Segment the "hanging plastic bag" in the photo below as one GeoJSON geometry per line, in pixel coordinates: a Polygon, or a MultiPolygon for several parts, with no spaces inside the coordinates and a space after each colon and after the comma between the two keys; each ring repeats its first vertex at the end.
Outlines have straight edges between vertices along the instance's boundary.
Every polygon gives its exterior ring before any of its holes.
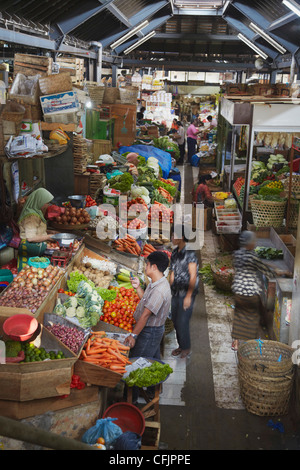
{"type": "Polygon", "coordinates": [[[85,432],[81,438],[84,443],[91,445],[96,444],[98,438],[103,437],[106,445],[110,444],[116,439],[121,436],[123,432],[120,427],[113,422],[118,418],[112,418],[108,417],[106,418],[97,420],[95,425],[85,432]]]}

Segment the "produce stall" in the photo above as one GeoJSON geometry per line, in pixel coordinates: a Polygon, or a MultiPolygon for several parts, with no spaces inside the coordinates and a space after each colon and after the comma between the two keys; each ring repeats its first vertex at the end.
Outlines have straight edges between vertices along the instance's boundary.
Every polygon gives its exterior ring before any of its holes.
{"type": "MultiPolygon", "coordinates": [[[[231,166],[231,181],[242,211],[243,227],[245,229],[250,216],[255,218],[257,202],[252,203],[251,195],[259,193],[252,200],[273,201],[274,205],[273,214],[277,214],[281,209],[281,219],[277,215],[277,220],[271,219],[266,221],[266,226],[283,226],[285,205],[282,209],[277,204],[275,209],[276,197],[269,197],[268,190],[263,190],[264,194],[260,193],[261,185],[267,186],[271,180],[277,181],[286,177],[290,169],[289,162],[293,136],[297,136],[300,130],[297,124],[298,102],[288,98],[269,98],[263,97],[259,100],[252,97],[239,97],[224,97],[221,102],[221,114],[232,126],[248,126],[248,139],[245,175],[233,183],[233,175],[235,164],[235,155],[232,151],[231,166]],[[256,172],[259,168],[263,171],[256,172]],[[240,192],[242,188],[242,197],[240,192]]],[[[272,212],[272,204],[264,204],[268,206],[265,212],[272,212]]],[[[255,225],[261,227],[261,220],[257,219],[255,225]]],[[[277,196],[271,192],[271,196],[277,196]]]]}

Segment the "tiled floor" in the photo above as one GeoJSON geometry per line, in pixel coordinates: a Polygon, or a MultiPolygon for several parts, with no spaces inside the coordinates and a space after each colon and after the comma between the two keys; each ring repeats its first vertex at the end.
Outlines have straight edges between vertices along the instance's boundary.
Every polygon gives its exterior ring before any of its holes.
{"type": "MultiPolygon", "coordinates": [[[[230,303],[231,299],[219,294],[210,286],[205,285],[204,290],[209,336],[213,374],[214,391],[216,407],[230,409],[242,409],[244,408],[240,398],[237,369],[237,362],[236,353],[233,352],[230,347],[232,341],[231,336],[231,329],[233,310],[230,303]]],[[[176,341],[175,332],[173,331],[165,337],[165,348],[162,360],[170,364],[174,371],[163,385],[163,389],[160,399],[160,404],[176,405],[181,406],[185,404],[182,400],[181,394],[186,378],[186,359],[174,358],[171,357],[171,351],[178,346],[176,341]]],[[[205,232],[204,245],[201,251],[201,260],[203,265],[216,258],[219,252],[218,246],[216,238],[211,231],[205,232]]],[[[184,168],[183,166],[182,183],[182,197],[180,202],[183,203],[184,199],[184,168]]],[[[198,168],[193,168],[194,181],[196,181],[198,168]]]]}

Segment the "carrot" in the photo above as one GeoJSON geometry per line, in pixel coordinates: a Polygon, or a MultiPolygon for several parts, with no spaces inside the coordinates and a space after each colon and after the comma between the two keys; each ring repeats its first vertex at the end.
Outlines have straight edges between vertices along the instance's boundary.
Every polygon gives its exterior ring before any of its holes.
{"type": "Polygon", "coordinates": [[[114,355],[119,359],[120,359],[120,361],[124,363],[126,362],[126,358],[124,358],[119,354],[115,352],[115,351],[110,348],[109,347],[108,352],[114,355]]]}

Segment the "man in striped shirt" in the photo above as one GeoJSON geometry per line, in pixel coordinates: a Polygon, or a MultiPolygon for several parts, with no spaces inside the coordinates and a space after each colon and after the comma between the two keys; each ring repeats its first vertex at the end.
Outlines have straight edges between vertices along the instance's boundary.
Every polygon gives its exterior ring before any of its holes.
{"type": "Polygon", "coordinates": [[[147,258],[145,273],[151,280],[144,292],[137,277],[132,280],[132,285],[136,290],[140,300],[134,315],[136,322],[132,333],[126,338],[126,342],[131,348],[130,357],[144,357],[160,359],[160,345],[164,332],[164,327],[166,319],[170,311],[171,301],[171,291],[169,283],[164,274],[169,264],[169,259],[166,253],[157,251],[150,254],[147,258]]]}

